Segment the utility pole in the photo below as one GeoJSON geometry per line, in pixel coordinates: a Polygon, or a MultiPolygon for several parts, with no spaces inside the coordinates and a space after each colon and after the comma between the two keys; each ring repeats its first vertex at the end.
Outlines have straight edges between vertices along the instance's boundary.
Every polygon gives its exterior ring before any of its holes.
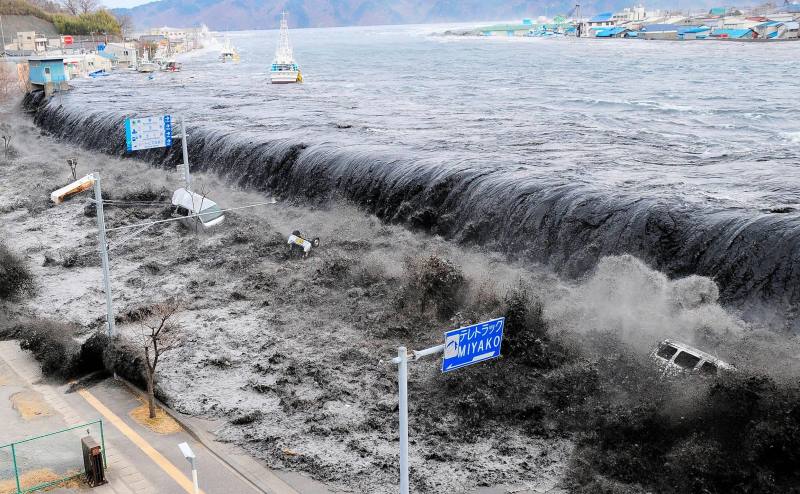
{"type": "Polygon", "coordinates": [[[112,338],[115,334],[115,326],[113,305],[111,288],[107,241],[106,236],[105,222],[101,186],[101,179],[99,173],[93,173],[98,229],[98,236],[103,275],[106,299],[108,334],[112,338]]]}
{"type": "Polygon", "coordinates": [[[0,42],[3,46],[0,46],[0,55],[5,55],[5,41],[4,30],[2,20],[2,15],[0,15],[0,42]]]}
{"type": "Polygon", "coordinates": [[[191,186],[191,178],[188,157],[188,147],[187,138],[185,118],[181,113],[182,144],[183,162],[183,174],[186,187],[187,190],[190,190],[191,186]]]}

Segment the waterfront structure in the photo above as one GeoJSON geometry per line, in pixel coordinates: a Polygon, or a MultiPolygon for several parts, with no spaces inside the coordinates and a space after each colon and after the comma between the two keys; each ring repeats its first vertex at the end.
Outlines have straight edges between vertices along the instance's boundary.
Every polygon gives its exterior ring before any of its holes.
{"type": "Polygon", "coordinates": [[[68,84],[69,76],[64,64],[64,56],[42,56],[28,58],[29,74],[29,80],[31,88],[43,90],[48,96],[59,90],[65,90],[69,88],[68,84]]]}
{"type": "Polygon", "coordinates": [[[128,46],[124,43],[107,43],[104,48],[100,53],[100,55],[111,60],[114,65],[121,67],[131,67],[135,64],[136,52],[135,46],[128,46]]]}
{"type": "Polygon", "coordinates": [[[651,24],[643,27],[639,33],[638,38],[649,40],[675,40],[679,39],[679,30],[683,27],[676,24],[651,24]]]}
{"type": "Polygon", "coordinates": [[[753,30],[748,28],[749,29],[717,29],[713,30],[709,36],[710,38],[725,39],[736,39],[740,40],[747,39],[753,39],[757,38],[757,34],[753,30]]]}
{"type": "Polygon", "coordinates": [[[595,37],[600,38],[622,38],[627,37],[631,30],[624,27],[610,27],[612,28],[599,29],[595,29],[595,37]]]}
{"type": "Polygon", "coordinates": [[[603,28],[615,26],[617,22],[614,18],[613,12],[605,12],[596,15],[588,20],[586,24],[589,30],[596,28],[603,28]]]}

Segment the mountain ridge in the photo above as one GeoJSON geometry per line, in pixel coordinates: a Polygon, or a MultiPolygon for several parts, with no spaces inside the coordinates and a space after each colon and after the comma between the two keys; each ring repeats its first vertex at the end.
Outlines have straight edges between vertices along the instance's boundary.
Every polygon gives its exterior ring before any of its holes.
{"type": "MultiPolygon", "coordinates": [[[[237,30],[278,28],[281,11],[287,11],[291,28],[435,23],[440,22],[458,22],[485,21],[489,19],[518,19],[548,14],[566,13],[574,7],[574,2],[567,0],[550,1],[545,0],[322,0],[160,0],[128,9],[113,9],[116,14],[130,15],[138,29],[163,25],[180,26],[196,26],[205,23],[211,30],[237,30]]],[[[609,10],[618,10],[630,5],[629,0],[597,0],[589,4],[582,4],[583,11],[588,13],[609,10]]]]}

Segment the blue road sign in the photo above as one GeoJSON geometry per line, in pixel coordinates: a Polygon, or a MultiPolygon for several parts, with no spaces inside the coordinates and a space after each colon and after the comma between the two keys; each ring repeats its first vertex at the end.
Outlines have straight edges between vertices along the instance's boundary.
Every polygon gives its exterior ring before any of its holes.
{"type": "Polygon", "coordinates": [[[505,317],[495,319],[449,331],[445,333],[445,340],[444,357],[442,363],[442,372],[446,372],[487,360],[499,357],[501,353],[501,347],[505,317]]]}
{"type": "Polygon", "coordinates": [[[143,149],[172,146],[172,122],[170,114],[161,116],[139,118],[133,119],[126,119],[125,124],[127,152],[143,149]]]}

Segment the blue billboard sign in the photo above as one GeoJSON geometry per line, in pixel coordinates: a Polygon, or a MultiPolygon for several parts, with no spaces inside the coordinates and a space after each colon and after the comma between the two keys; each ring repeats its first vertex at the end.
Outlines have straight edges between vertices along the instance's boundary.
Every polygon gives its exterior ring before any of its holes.
{"type": "Polygon", "coordinates": [[[170,147],[172,144],[172,120],[170,115],[139,118],[126,119],[125,123],[126,141],[127,151],[131,151],[162,147],[170,147]]]}
{"type": "Polygon", "coordinates": [[[487,360],[500,357],[505,317],[495,319],[445,332],[444,357],[442,363],[442,372],[446,372],[487,360]]]}

